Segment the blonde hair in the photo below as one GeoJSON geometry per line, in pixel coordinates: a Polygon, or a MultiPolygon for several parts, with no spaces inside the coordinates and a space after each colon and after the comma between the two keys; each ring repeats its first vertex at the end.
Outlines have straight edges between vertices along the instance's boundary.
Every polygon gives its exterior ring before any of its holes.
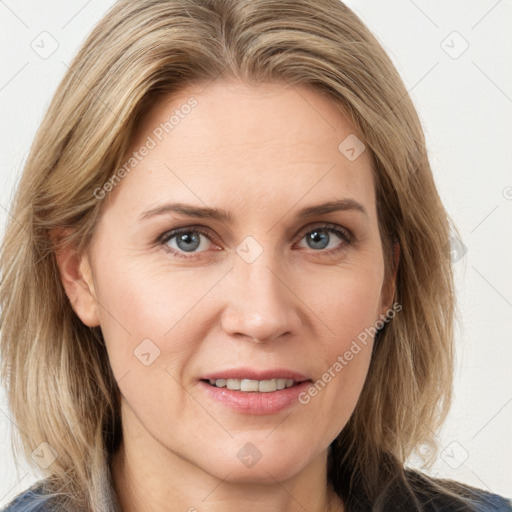
{"type": "Polygon", "coordinates": [[[73,310],[61,283],[55,256],[60,246],[51,236],[58,228],[72,228],[71,234],[59,242],[86,252],[99,217],[101,203],[93,194],[119,169],[140,120],[159,96],[175,93],[188,85],[206,83],[222,77],[254,83],[281,82],[294,86],[309,86],[328,97],[341,114],[352,119],[373,160],[378,216],[388,278],[394,269],[393,243],[401,244],[394,300],[403,308],[378,334],[367,380],[351,419],[332,445],[329,457],[329,479],[346,500],[360,487],[377,511],[395,480],[404,480],[404,463],[414,449],[425,443],[435,447],[434,434],[444,419],[450,403],[453,359],[454,290],[449,247],[451,223],[438,195],[427,156],[421,123],[400,77],[382,47],[355,14],[338,0],[126,0],[116,3],[88,37],[59,86],[34,141],[12,207],[0,258],[2,281],[0,289],[2,377],[18,432],[14,432],[14,451],[32,463],[31,452],[44,441],[55,449],[59,456],[43,473],[66,510],[114,510],[116,506],[109,464],[121,438],[119,390],[111,371],[101,329],[85,327],[73,310]]]}

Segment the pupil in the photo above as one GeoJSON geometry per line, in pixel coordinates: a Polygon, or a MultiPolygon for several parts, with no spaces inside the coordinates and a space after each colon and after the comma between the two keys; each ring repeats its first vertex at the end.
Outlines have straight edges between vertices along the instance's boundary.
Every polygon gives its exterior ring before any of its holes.
{"type": "Polygon", "coordinates": [[[325,232],[318,230],[314,230],[316,231],[311,232],[309,239],[309,240],[313,242],[313,244],[320,244],[319,245],[315,245],[311,248],[321,249],[325,248],[328,244],[328,237],[325,232]]]}
{"type": "Polygon", "coordinates": [[[194,232],[189,233],[184,233],[178,236],[177,240],[177,244],[180,249],[189,252],[194,251],[199,245],[199,237],[195,235],[192,236],[189,234],[194,232]],[[183,247],[180,242],[184,242],[185,244],[183,247]]]}

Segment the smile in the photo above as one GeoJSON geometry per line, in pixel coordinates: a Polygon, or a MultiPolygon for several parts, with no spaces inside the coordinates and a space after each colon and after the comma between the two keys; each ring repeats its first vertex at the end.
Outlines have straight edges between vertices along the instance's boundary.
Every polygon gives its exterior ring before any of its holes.
{"type": "Polygon", "coordinates": [[[220,388],[226,388],[230,390],[234,390],[244,392],[262,392],[264,393],[273,392],[294,386],[299,383],[292,379],[280,378],[273,378],[275,379],[264,380],[242,379],[209,379],[208,382],[213,386],[220,388]]]}

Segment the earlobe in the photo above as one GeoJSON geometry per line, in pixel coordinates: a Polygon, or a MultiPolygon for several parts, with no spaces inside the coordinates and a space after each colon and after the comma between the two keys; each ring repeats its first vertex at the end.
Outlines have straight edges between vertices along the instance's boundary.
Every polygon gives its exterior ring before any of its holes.
{"type": "Polygon", "coordinates": [[[59,248],[55,250],[55,256],[61,281],[73,309],[85,325],[91,327],[95,327],[100,325],[98,314],[97,303],[90,263],[87,254],[79,254],[70,244],[62,245],[58,242],[62,239],[62,236],[68,233],[68,230],[62,230],[57,234],[52,235],[55,244],[54,246],[59,248]]]}

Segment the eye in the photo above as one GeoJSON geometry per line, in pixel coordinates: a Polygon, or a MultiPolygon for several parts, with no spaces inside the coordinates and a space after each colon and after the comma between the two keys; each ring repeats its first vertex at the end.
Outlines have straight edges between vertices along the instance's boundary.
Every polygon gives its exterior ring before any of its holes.
{"type": "MultiPolygon", "coordinates": [[[[181,228],[165,233],[159,238],[158,242],[167,252],[172,253],[175,257],[192,258],[207,250],[212,244],[211,236],[208,230],[201,227],[193,227],[181,228]]],[[[346,248],[346,246],[352,243],[352,236],[350,232],[344,228],[335,224],[325,224],[301,232],[301,241],[304,237],[309,248],[316,252],[331,254],[337,252],[346,248]],[[344,243],[336,244],[336,238],[344,243]]]]}
{"type": "Polygon", "coordinates": [[[189,258],[185,253],[190,253],[192,257],[198,252],[203,252],[202,250],[198,251],[199,248],[206,250],[211,242],[207,231],[200,228],[195,227],[193,228],[186,228],[175,230],[163,235],[160,241],[165,250],[174,254],[175,256],[189,258]],[[207,241],[203,243],[202,238],[206,238],[207,241]]]}
{"type": "Polygon", "coordinates": [[[349,231],[342,227],[334,224],[323,224],[325,225],[318,226],[302,233],[302,238],[305,238],[307,246],[317,252],[323,252],[332,253],[337,252],[343,249],[352,242],[352,237],[349,231]],[[336,238],[344,241],[341,245],[336,243],[336,238]],[[327,251],[323,249],[332,249],[327,251]]]}

